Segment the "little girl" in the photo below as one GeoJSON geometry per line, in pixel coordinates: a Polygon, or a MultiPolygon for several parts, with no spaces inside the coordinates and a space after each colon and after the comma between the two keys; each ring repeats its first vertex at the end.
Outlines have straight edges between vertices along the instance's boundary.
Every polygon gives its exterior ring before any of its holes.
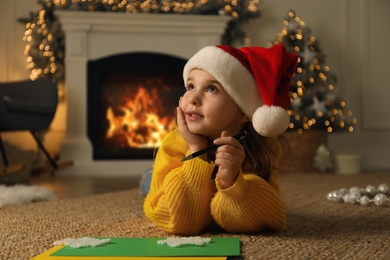
{"type": "Polygon", "coordinates": [[[169,133],[164,139],[155,159],[150,190],[144,202],[144,211],[147,217],[161,229],[173,234],[182,235],[194,235],[205,231],[215,224],[227,232],[238,233],[256,232],[266,227],[275,230],[283,230],[286,222],[284,205],[279,194],[278,175],[278,167],[286,148],[279,137],[288,127],[289,117],[285,109],[290,105],[289,89],[292,76],[296,70],[297,54],[287,53],[283,45],[277,45],[270,48],[254,47],[244,47],[239,49],[229,46],[209,46],[202,49],[191,58],[184,67],[183,75],[186,91],[180,100],[177,110],[177,118],[178,128],[169,133]],[[185,157],[212,144],[220,145],[217,149],[186,161],[180,161],[185,157]],[[248,136],[240,141],[232,137],[245,130],[248,136]]]}

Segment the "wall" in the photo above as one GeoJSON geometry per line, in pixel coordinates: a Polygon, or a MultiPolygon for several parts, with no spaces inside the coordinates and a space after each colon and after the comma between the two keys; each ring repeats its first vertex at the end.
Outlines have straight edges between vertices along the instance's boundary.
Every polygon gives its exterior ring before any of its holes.
{"type": "Polygon", "coordinates": [[[21,23],[17,22],[17,19],[23,17],[29,18],[29,12],[37,8],[36,1],[22,0],[6,1],[2,0],[0,3],[0,25],[1,23],[0,32],[0,81],[7,81],[29,78],[29,74],[26,69],[26,59],[23,53],[24,51],[24,44],[22,40],[25,26],[21,23]]]}
{"type": "MultiPolygon", "coordinates": [[[[390,35],[386,30],[390,22],[390,18],[387,14],[390,10],[390,0],[295,0],[260,0],[259,7],[262,15],[259,19],[251,20],[245,27],[253,45],[265,46],[281,31],[283,19],[287,16],[287,12],[292,9],[311,29],[313,35],[317,37],[326,56],[326,62],[338,78],[337,89],[345,100],[349,109],[353,111],[358,120],[356,131],[352,134],[331,134],[328,146],[334,151],[340,151],[353,152],[362,155],[364,170],[390,170],[390,117],[387,113],[387,98],[390,94],[389,82],[386,77],[388,68],[387,62],[390,58],[390,49],[382,46],[390,46],[390,35]]],[[[36,1],[22,0],[7,1],[1,0],[0,5],[0,81],[7,81],[28,78],[24,53],[24,44],[21,39],[25,30],[22,24],[15,22],[20,17],[27,17],[30,11],[37,9],[36,1]]]]}

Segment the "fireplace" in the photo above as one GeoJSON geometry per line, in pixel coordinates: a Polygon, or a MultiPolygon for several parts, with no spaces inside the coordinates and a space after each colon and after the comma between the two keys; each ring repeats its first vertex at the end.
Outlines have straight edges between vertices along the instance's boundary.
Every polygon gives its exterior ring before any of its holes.
{"type": "MultiPolygon", "coordinates": [[[[224,16],[197,15],[161,14],[132,14],[109,12],[55,11],[61,23],[65,36],[65,82],[67,106],[66,136],[62,144],[60,153],[61,159],[73,159],[74,166],[60,171],[67,175],[140,175],[153,165],[152,149],[148,148],[132,150],[127,148],[111,148],[111,142],[102,142],[102,136],[106,134],[106,130],[95,130],[96,125],[100,124],[107,125],[107,113],[121,118],[124,112],[118,106],[107,112],[109,101],[101,96],[88,97],[92,79],[89,74],[91,66],[99,67],[99,63],[118,58],[127,62],[137,59],[129,58],[141,55],[149,55],[137,63],[133,69],[115,65],[119,61],[113,62],[108,67],[97,69],[95,82],[107,71],[111,71],[98,85],[98,89],[103,92],[111,88],[116,88],[126,92],[122,96],[129,95],[130,99],[137,95],[138,91],[126,90],[132,85],[141,84],[148,95],[164,95],[170,97],[160,105],[168,115],[173,112],[177,104],[178,97],[183,89],[181,66],[198,50],[204,46],[220,44],[221,36],[230,17],[224,16]],[[153,78],[155,82],[149,84],[145,79],[144,71],[140,70],[140,77],[137,82],[128,81],[138,69],[166,59],[170,61],[147,71],[157,73],[153,78]],[[177,59],[179,64],[174,72],[164,73],[170,62],[177,59]],[[169,85],[172,93],[159,88],[162,93],[152,89],[161,86],[169,85]],[[90,109],[99,107],[101,114],[89,113],[90,109]],[[166,78],[164,74],[172,74],[179,78],[166,78]],[[116,155],[112,155],[111,151],[119,151],[116,155]],[[115,70],[109,70],[112,66],[117,66],[115,70]],[[111,150],[109,156],[104,150],[111,150]],[[176,85],[180,90],[176,92],[176,85]],[[98,150],[94,150],[97,143],[98,150]],[[90,124],[89,119],[95,123],[90,124]],[[154,59],[152,63],[148,61],[154,59]]],[[[126,104],[117,94],[111,99],[116,101],[112,104],[126,104]]],[[[121,131],[128,131],[128,126],[124,125],[121,131]]]]}
{"type": "Polygon", "coordinates": [[[153,159],[154,152],[159,146],[163,138],[168,132],[176,127],[175,109],[184,90],[182,76],[182,71],[186,61],[182,58],[164,54],[145,52],[136,52],[132,53],[115,55],[88,62],[87,103],[87,132],[92,145],[94,160],[115,159],[153,159]]]}

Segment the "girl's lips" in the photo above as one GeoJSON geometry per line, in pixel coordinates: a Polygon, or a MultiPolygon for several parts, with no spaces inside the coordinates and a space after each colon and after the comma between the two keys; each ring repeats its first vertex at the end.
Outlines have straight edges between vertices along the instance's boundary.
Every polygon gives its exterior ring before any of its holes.
{"type": "Polygon", "coordinates": [[[201,115],[194,112],[189,112],[185,114],[187,114],[187,119],[190,120],[197,120],[203,117],[201,115]]]}

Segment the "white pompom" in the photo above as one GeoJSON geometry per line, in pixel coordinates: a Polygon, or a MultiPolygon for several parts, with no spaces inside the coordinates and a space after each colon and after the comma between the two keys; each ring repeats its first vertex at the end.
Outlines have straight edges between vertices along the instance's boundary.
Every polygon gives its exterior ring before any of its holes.
{"type": "Polygon", "coordinates": [[[270,106],[264,105],[258,108],[257,108],[252,117],[252,123],[255,130],[261,135],[267,137],[272,137],[277,136],[283,133],[287,128],[290,121],[289,115],[286,110],[279,106],[270,106]]]}

